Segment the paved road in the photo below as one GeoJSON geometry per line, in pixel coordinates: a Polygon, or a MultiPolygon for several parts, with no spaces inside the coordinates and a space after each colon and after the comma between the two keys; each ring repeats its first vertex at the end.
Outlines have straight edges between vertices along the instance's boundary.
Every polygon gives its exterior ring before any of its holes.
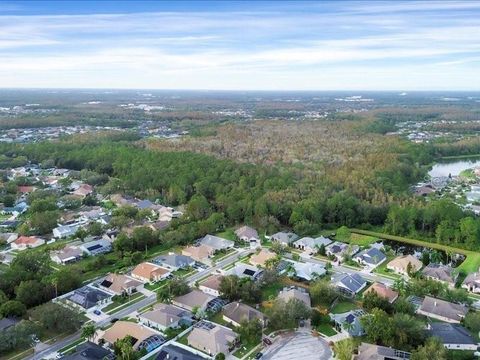
{"type": "MultiPolygon", "coordinates": [[[[186,278],[189,284],[193,284],[197,281],[205,277],[211,273],[234,262],[241,257],[245,256],[254,250],[247,249],[245,250],[241,250],[229,256],[222,260],[217,262],[215,266],[209,268],[196,273],[186,278]]],[[[113,318],[117,318],[119,319],[127,316],[132,313],[156,302],[156,294],[153,294],[111,315],[103,320],[96,323],[96,327],[101,327],[110,323],[113,318]]],[[[56,352],[64,347],[80,338],[81,332],[79,331],[53,344],[46,349],[26,358],[28,359],[35,360],[39,360],[52,353],[56,352]]]]}
{"type": "Polygon", "coordinates": [[[304,331],[298,331],[298,332],[280,335],[273,344],[264,350],[262,359],[267,360],[289,360],[293,359],[310,360],[327,360],[332,359],[332,353],[327,342],[322,338],[312,336],[310,332],[304,331]]]}

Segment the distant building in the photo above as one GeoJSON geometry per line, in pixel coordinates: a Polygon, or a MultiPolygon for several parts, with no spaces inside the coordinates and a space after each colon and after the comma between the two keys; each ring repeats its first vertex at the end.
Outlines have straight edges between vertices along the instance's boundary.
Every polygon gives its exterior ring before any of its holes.
{"type": "Polygon", "coordinates": [[[88,285],[78,289],[74,290],[72,294],[66,298],[72,302],[76,305],[82,308],[87,310],[96,306],[100,305],[105,304],[110,300],[112,296],[111,294],[94,287],[88,285]]]}
{"type": "Polygon", "coordinates": [[[217,236],[210,235],[206,235],[206,236],[199,240],[200,244],[208,246],[212,248],[217,251],[220,250],[224,250],[235,247],[234,246],[234,242],[217,236]]]}
{"type": "Polygon", "coordinates": [[[475,293],[480,293],[480,271],[479,271],[472,273],[468,274],[462,284],[462,288],[464,288],[470,292],[475,293]]]}
{"type": "Polygon", "coordinates": [[[371,248],[363,250],[353,257],[353,260],[357,262],[361,265],[368,267],[369,269],[373,269],[382,263],[387,259],[386,255],[378,249],[372,246],[371,248]]]}
{"type": "Polygon", "coordinates": [[[184,268],[191,267],[195,264],[195,260],[189,256],[170,253],[166,255],[162,255],[156,258],[155,258],[154,262],[164,267],[174,271],[180,269],[184,268]]]}

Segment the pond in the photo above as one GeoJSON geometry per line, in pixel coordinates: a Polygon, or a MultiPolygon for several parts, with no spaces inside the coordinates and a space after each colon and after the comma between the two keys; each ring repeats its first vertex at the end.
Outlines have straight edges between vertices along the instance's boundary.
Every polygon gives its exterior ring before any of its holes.
{"type": "Polygon", "coordinates": [[[412,245],[390,240],[382,240],[380,243],[391,248],[397,255],[414,255],[420,258],[420,256],[425,250],[431,253],[436,252],[438,255],[438,260],[443,264],[449,264],[454,268],[461,264],[465,260],[465,256],[460,254],[453,254],[453,256],[450,254],[447,255],[444,251],[440,250],[435,250],[419,246],[412,245]]]}
{"type": "Polygon", "coordinates": [[[436,163],[428,173],[432,177],[440,177],[457,176],[464,170],[480,166],[480,157],[473,157],[471,158],[462,159],[460,160],[456,159],[446,160],[442,160],[436,163]]]}

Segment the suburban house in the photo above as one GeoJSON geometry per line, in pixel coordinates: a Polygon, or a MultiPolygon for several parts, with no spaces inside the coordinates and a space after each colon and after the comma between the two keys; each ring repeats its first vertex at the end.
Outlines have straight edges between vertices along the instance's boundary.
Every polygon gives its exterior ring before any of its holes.
{"type": "Polygon", "coordinates": [[[345,313],[339,314],[332,314],[330,315],[335,324],[336,330],[340,332],[346,332],[354,337],[361,336],[365,334],[363,327],[360,320],[360,319],[367,314],[363,310],[359,309],[357,310],[352,310],[345,313]]]}
{"type": "Polygon", "coordinates": [[[469,291],[475,293],[480,293],[480,271],[476,271],[478,272],[468,274],[462,284],[462,288],[464,288],[469,291]]]}
{"type": "Polygon", "coordinates": [[[339,274],[333,277],[333,282],[337,289],[343,294],[348,296],[353,297],[363,289],[367,284],[367,282],[360,274],[356,273],[350,274],[347,273],[343,274],[339,274]]]}
{"type": "Polygon", "coordinates": [[[131,336],[133,349],[138,351],[144,349],[146,349],[148,353],[163,344],[165,341],[162,337],[152,330],[139,324],[129,321],[125,321],[119,320],[113,324],[113,326],[104,331],[97,330],[98,334],[96,337],[98,343],[102,338],[107,346],[112,347],[117,340],[123,339],[127,336],[131,336]]]}
{"type": "Polygon", "coordinates": [[[423,315],[431,318],[446,322],[453,323],[460,323],[463,318],[464,318],[468,311],[467,307],[463,305],[451,303],[447,301],[426,296],[423,301],[421,307],[417,310],[417,314],[423,315]]]}
{"type": "Polygon", "coordinates": [[[197,289],[195,289],[190,292],[186,294],[177,297],[172,300],[172,304],[173,304],[187,310],[191,311],[195,308],[197,308],[201,311],[205,311],[207,309],[210,302],[216,298],[197,289]]]}
{"type": "Polygon", "coordinates": [[[281,290],[278,295],[277,298],[287,302],[292,299],[296,299],[302,301],[309,309],[311,306],[311,301],[309,293],[304,289],[299,287],[295,287],[291,286],[293,287],[286,287],[281,290]]]}
{"type": "Polygon", "coordinates": [[[378,296],[386,299],[391,303],[395,302],[399,295],[399,293],[393,290],[389,287],[382,283],[375,282],[375,283],[370,286],[363,294],[364,296],[369,293],[376,293],[378,296]]]}
{"type": "Polygon", "coordinates": [[[195,260],[188,256],[172,253],[168,253],[170,254],[160,256],[155,258],[154,262],[159,265],[173,271],[184,268],[191,267],[195,264],[195,260]]]}
{"type": "Polygon", "coordinates": [[[11,248],[14,250],[23,250],[31,248],[35,248],[44,244],[45,244],[45,240],[36,237],[30,236],[19,236],[18,238],[10,243],[11,248]]]}
{"type": "Polygon", "coordinates": [[[75,235],[77,231],[80,227],[77,223],[73,225],[62,225],[57,227],[53,229],[53,236],[58,239],[62,238],[66,238],[75,235]]]}
{"type": "Polygon", "coordinates": [[[365,266],[370,269],[373,269],[382,263],[387,259],[386,255],[378,249],[372,246],[371,248],[363,250],[353,257],[353,260],[357,262],[361,265],[365,266]]]}
{"type": "Polygon", "coordinates": [[[245,304],[238,302],[233,302],[224,306],[223,311],[223,319],[227,322],[237,327],[239,327],[242,321],[250,321],[258,318],[263,327],[264,325],[265,327],[266,319],[263,313],[245,304]]]}
{"type": "Polygon", "coordinates": [[[72,193],[72,195],[77,196],[83,198],[89,195],[93,192],[93,187],[90,185],[86,184],[82,184],[76,188],[72,193]]]}
{"type": "Polygon", "coordinates": [[[478,343],[474,339],[467,329],[462,326],[458,324],[436,322],[432,322],[432,323],[428,325],[427,332],[428,336],[435,337],[439,338],[447,349],[456,350],[462,350],[477,351],[478,343]]]}
{"type": "Polygon", "coordinates": [[[147,262],[143,262],[135,267],[131,272],[131,276],[134,278],[147,283],[151,283],[159,281],[164,279],[170,275],[170,270],[166,269],[154,264],[147,262]]]}
{"type": "Polygon", "coordinates": [[[205,352],[212,356],[216,356],[219,353],[228,354],[233,348],[239,336],[229,328],[207,321],[200,321],[194,325],[193,329],[187,337],[188,345],[205,352]]]}
{"type": "Polygon", "coordinates": [[[235,231],[236,236],[241,240],[247,242],[249,242],[253,240],[258,241],[259,237],[258,232],[254,229],[248,226],[242,226],[235,231]]]}
{"type": "Polygon", "coordinates": [[[278,232],[270,236],[270,240],[273,242],[277,242],[283,245],[284,246],[288,246],[298,239],[298,235],[294,233],[290,232],[278,232]]]}
{"type": "Polygon", "coordinates": [[[155,360],[204,360],[205,358],[190,351],[182,347],[175,346],[175,345],[170,344],[163,347],[160,352],[158,352],[155,360]]]}
{"type": "Polygon", "coordinates": [[[407,352],[388,347],[365,343],[361,343],[361,344],[358,348],[358,355],[354,356],[354,360],[406,360],[410,359],[411,353],[407,352]]]}
{"type": "Polygon", "coordinates": [[[86,310],[100,305],[105,304],[111,299],[112,295],[97,288],[87,285],[83,287],[75,290],[74,290],[72,294],[67,297],[68,300],[72,302],[76,305],[86,310]]]}
{"type": "Polygon", "coordinates": [[[112,251],[112,243],[108,240],[101,238],[84,243],[79,246],[81,250],[90,256],[96,256],[98,255],[107,253],[112,251]]]}
{"type": "Polygon", "coordinates": [[[138,316],[139,321],[143,324],[150,327],[163,331],[169,328],[178,328],[184,325],[190,326],[193,321],[192,319],[193,315],[191,312],[175,306],[167,304],[160,303],[153,306],[153,310],[148,311],[138,316]]]}
{"type": "Polygon", "coordinates": [[[107,290],[108,290],[117,295],[130,295],[136,292],[143,286],[142,282],[134,279],[125,275],[121,274],[110,273],[104,280],[99,283],[99,286],[107,290]]]}
{"type": "Polygon", "coordinates": [[[211,235],[206,235],[206,236],[201,239],[200,239],[199,243],[202,245],[206,245],[212,248],[216,251],[221,250],[226,250],[234,247],[234,242],[217,236],[211,235]]]}
{"type": "Polygon", "coordinates": [[[206,245],[201,245],[199,246],[189,246],[183,249],[182,250],[182,255],[184,255],[190,257],[196,261],[203,262],[207,261],[208,262],[209,257],[210,257],[214,254],[215,250],[211,247],[206,245]]]}
{"type": "Polygon", "coordinates": [[[448,285],[449,287],[454,288],[458,275],[453,269],[449,266],[439,264],[435,264],[431,263],[422,270],[422,273],[426,278],[438,281],[448,285]]]}
{"type": "Polygon", "coordinates": [[[320,264],[307,262],[303,263],[304,262],[292,261],[287,262],[292,265],[288,267],[285,270],[290,277],[294,277],[309,281],[322,276],[326,274],[326,270],[324,266],[320,264]]]}
{"type": "Polygon", "coordinates": [[[323,244],[324,248],[333,242],[329,239],[322,236],[316,238],[308,237],[304,237],[300,239],[295,241],[293,244],[294,248],[304,251],[310,254],[314,254],[318,252],[318,250],[323,244]]]}
{"type": "Polygon", "coordinates": [[[5,233],[0,233],[0,241],[4,241],[5,243],[9,244],[14,241],[18,238],[18,234],[16,233],[11,232],[7,232],[5,233]]]}
{"type": "Polygon", "coordinates": [[[226,271],[226,274],[231,275],[235,275],[241,278],[249,278],[253,280],[257,280],[262,273],[264,271],[252,265],[247,264],[242,262],[239,262],[234,265],[234,267],[229,270],[226,271]]]}
{"type": "Polygon", "coordinates": [[[347,257],[352,256],[357,252],[359,251],[359,246],[357,245],[352,245],[340,242],[334,242],[326,247],[326,255],[329,256],[334,256],[340,261],[344,261],[347,257]]]}
{"type": "Polygon", "coordinates": [[[243,226],[241,227],[235,231],[235,234],[240,240],[250,244],[251,248],[255,248],[260,246],[261,245],[259,236],[257,231],[254,229],[248,226],[243,226]]]}
{"type": "Polygon", "coordinates": [[[101,346],[91,342],[87,341],[76,346],[74,352],[62,357],[62,359],[71,360],[115,360],[115,355],[111,351],[101,346]]]}
{"type": "Polygon", "coordinates": [[[275,254],[275,253],[265,249],[261,249],[258,253],[253,254],[250,258],[249,261],[252,265],[265,268],[265,264],[268,260],[276,258],[277,254],[275,254]]]}
{"type": "Polygon", "coordinates": [[[423,266],[423,264],[420,260],[415,257],[411,255],[403,255],[394,259],[387,264],[387,269],[403,275],[408,276],[408,269],[410,268],[412,272],[416,272],[420,270],[423,266]]]}
{"type": "Polygon", "coordinates": [[[224,277],[220,275],[211,275],[211,276],[206,279],[206,280],[199,284],[199,289],[205,293],[209,295],[211,295],[215,297],[219,297],[220,295],[219,289],[221,281],[221,279],[224,277]]]}
{"type": "Polygon", "coordinates": [[[170,222],[172,219],[182,217],[183,213],[174,209],[170,207],[160,206],[158,211],[159,215],[158,221],[163,221],[170,222]]]}
{"type": "Polygon", "coordinates": [[[66,246],[62,249],[57,251],[53,251],[50,253],[50,257],[55,263],[60,264],[65,264],[74,262],[82,258],[83,254],[83,252],[79,247],[73,246],[66,246]]]}

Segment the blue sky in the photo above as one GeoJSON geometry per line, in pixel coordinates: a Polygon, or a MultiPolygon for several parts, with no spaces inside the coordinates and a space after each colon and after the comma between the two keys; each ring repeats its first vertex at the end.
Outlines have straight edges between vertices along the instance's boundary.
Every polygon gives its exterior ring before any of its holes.
{"type": "Polygon", "coordinates": [[[133,88],[176,89],[281,90],[480,90],[480,1],[392,1],[252,2],[148,1],[83,1],[79,2],[57,1],[0,1],[0,87],[133,88]]]}

